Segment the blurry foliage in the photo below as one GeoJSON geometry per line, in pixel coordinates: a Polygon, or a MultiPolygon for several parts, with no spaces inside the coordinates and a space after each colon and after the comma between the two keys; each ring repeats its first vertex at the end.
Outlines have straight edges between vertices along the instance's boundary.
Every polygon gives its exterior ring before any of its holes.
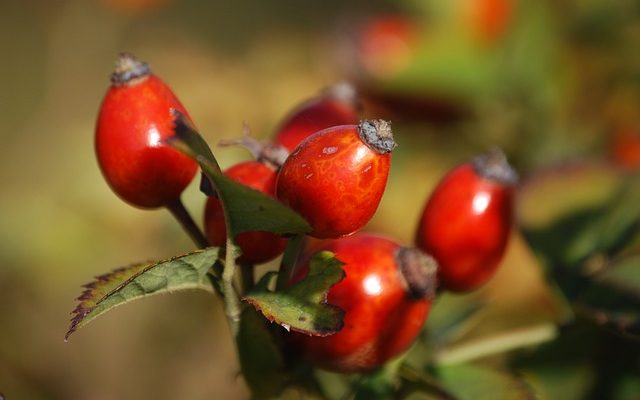
{"type": "MultiPolygon", "coordinates": [[[[163,297],[122,308],[63,345],[65,317],[78,286],[94,275],[142,256],[159,259],[189,250],[191,246],[166,214],[129,209],[107,190],[93,159],[92,138],[94,119],[116,52],[128,49],[151,61],[176,91],[211,142],[240,134],[242,121],[249,121],[258,136],[266,137],[291,105],[337,79],[354,79],[366,95],[366,113],[391,116],[399,143],[385,199],[370,227],[410,242],[418,212],[431,188],[449,166],[493,144],[505,148],[525,178],[518,202],[520,227],[526,243],[517,235],[498,276],[484,289],[468,296],[440,296],[421,339],[404,361],[374,375],[346,377],[301,367],[300,376],[316,378],[317,387],[290,389],[285,396],[323,393],[332,399],[347,395],[352,386],[363,399],[398,389],[411,398],[477,398],[489,388],[504,398],[576,399],[637,399],[640,392],[640,214],[638,171],[619,169],[610,142],[622,127],[637,126],[640,120],[640,5],[636,0],[515,2],[503,35],[490,45],[474,39],[457,10],[473,0],[405,1],[250,2],[81,0],[38,1],[0,2],[0,41],[6,59],[0,68],[3,153],[0,159],[0,312],[0,391],[10,399],[157,398],[248,398],[246,384],[235,377],[240,370],[219,305],[198,294],[163,297]],[[362,22],[388,12],[407,14],[422,27],[405,68],[385,77],[364,76],[352,54],[362,22]]],[[[255,346],[247,357],[264,356],[261,365],[275,365],[272,384],[281,388],[280,360],[265,336],[248,341],[243,327],[268,330],[250,314],[243,319],[238,340],[255,346]]],[[[224,166],[245,155],[241,152],[215,151],[224,166]]],[[[185,195],[189,207],[200,211],[201,199],[195,188],[185,195]]],[[[254,370],[246,378],[261,381],[254,370]]]]}

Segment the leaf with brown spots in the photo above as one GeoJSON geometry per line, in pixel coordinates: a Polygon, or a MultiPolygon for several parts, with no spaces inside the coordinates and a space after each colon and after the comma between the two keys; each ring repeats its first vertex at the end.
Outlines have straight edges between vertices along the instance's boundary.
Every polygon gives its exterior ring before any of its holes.
{"type": "Polygon", "coordinates": [[[314,336],[326,336],[338,332],[343,326],[344,311],[338,307],[327,303],[327,293],[330,288],[342,280],[345,274],[341,267],[343,263],[334,257],[333,253],[324,251],[316,254],[311,259],[308,275],[304,279],[289,287],[279,292],[273,292],[266,289],[272,275],[266,275],[253,291],[243,299],[251,304],[269,320],[288,329],[314,336]]]}

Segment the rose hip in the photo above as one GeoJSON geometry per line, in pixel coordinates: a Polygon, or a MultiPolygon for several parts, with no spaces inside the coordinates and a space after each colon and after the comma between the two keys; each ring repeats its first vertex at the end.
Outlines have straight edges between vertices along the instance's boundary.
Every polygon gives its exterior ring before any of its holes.
{"type": "Polygon", "coordinates": [[[277,197],[304,217],[313,226],[313,232],[309,235],[320,238],[335,238],[351,234],[362,228],[374,214],[381,200],[387,181],[391,159],[391,152],[395,145],[389,123],[381,120],[368,120],[356,125],[346,125],[329,128],[316,133],[303,141],[288,157],[278,174],[277,187],[277,197]]]}
{"type": "Polygon", "coordinates": [[[427,203],[421,216],[416,236],[416,246],[433,256],[439,263],[439,281],[442,287],[452,291],[463,292],[475,289],[485,283],[495,272],[505,251],[513,222],[513,191],[517,178],[515,171],[508,164],[502,152],[496,151],[477,157],[455,168],[444,177],[434,190],[427,203]]]}
{"type": "Polygon", "coordinates": [[[118,60],[116,69],[111,78],[112,83],[103,100],[97,121],[95,137],[95,150],[100,168],[106,180],[114,192],[125,201],[135,206],[143,208],[155,208],[167,205],[179,199],[182,192],[191,181],[197,170],[197,164],[191,159],[165,144],[163,140],[173,135],[173,119],[171,110],[175,109],[188,117],[188,113],[170,89],[162,80],[152,73],[147,64],[140,61],[128,54],[122,54],[118,60]]]}

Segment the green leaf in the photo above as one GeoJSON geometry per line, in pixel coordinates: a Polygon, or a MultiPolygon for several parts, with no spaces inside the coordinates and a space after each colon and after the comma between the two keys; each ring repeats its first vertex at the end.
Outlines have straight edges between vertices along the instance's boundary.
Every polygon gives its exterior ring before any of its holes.
{"type": "Polygon", "coordinates": [[[354,377],[353,375],[348,375],[316,368],[312,370],[313,372],[313,376],[325,398],[330,399],[345,399],[349,398],[353,391],[354,377]]]}
{"type": "Polygon", "coordinates": [[[524,372],[525,379],[535,388],[536,392],[540,395],[540,399],[550,400],[554,399],[573,400],[581,400],[587,398],[589,390],[595,378],[593,370],[586,364],[576,363],[572,364],[564,363],[557,363],[533,367],[524,372]]]}
{"type": "Polygon", "coordinates": [[[640,380],[637,375],[631,372],[620,378],[612,396],[612,400],[638,400],[638,393],[640,393],[640,380]]]}
{"type": "Polygon", "coordinates": [[[483,302],[475,298],[470,300],[468,296],[460,296],[444,292],[440,295],[434,305],[430,312],[428,321],[426,325],[426,330],[428,337],[434,346],[441,346],[458,339],[474,327],[478,323],[481,312],[486,306],[483,302]]]}
{"type": "Polygon", "coordinates": [[[266,320],[252,308],[245,308],[242,314],[238,335],[236,337],[238,351],[242,373],[245,380],[250,388],[253,395],[258,398],[268,398],[277,396],[284,388],[288,379],[284,358],[278,345],[269,331],[266,320]]]}
{"type": "Polygon", "coordinates": [[[169,144],[198,162],[205,175],[213,185],[224,209],[226,222],[230,225],[228,228],[234,237],[239,233],[258,230],[271,232],[283,235],[290,235],[309,232],[313,229],[300,215],[273,198],[258,191],[238,183],[224,175],[221,171],[209,147],[199,134],[188,123],[180,113],[176,112],[176,135],[168,140],[169,144]]]}
{"type": "Polygon", "coordinates": [[[522,185],[517,206],[519,224],[532,247],[551,269],[579,266],[586,255],[592,253],[598,245],[599,229],[593,229],[595,223],[603,217],[612,201],[623,187],[622,180],[615,170],[605,165],[592,163],[576,163],[578,164],[556,166],[539,172],[522,185]]]}
{"type": "Polygon", "coordinates": [[[150,295],[189,289],[202,289],[213,292],[215,282],[211,282],[212,277],[207,273],[218,258],[219,248],[211,247],[159,262],[151,262],[141,263],[117,269],[109,273],[96,277],[95,281],[85,285],[86,290],[78,297],[79,303],[72,313],[73,317],[68,331],[65,336],[65,341],[75,331],[100,315],[119,305],[150,295]]]}
{"type": "Polygon", "coordinates": [[[601,354],[613,360],[619,360],[609,350],[602,354],[600,350],[613,345],[608,340],[611,336],[607,337],[602,335],[590,325],[580,322],[567,325],[560,335],[553,341],[541,345],[531,351],[521,352],[515,355],[511,362],[511,367],[519,372],[523,377],[535,390],[541,400],[551,400],[556,399],[577,400],[592,398],[589,394],[598,378],[597,368],[601,367],[607,370],[607,374],[621,366],[619,362],[600,365],[595,354],[601,354]]]}
{"type": "Polygon", "coordinates": [[[414,367],[406,362],[401,364],[398,370],[398,375],[401,385],[399,389],[397,398],[416,398],[432,400],[456,400],[436,379],[425,371],[414,367]]]}
{"type": "Polygon", "coordinates": [[[581,261],[593,253],[600,253],[612,256],[630,242],[640,231],[640,182],[631,180],[614,196],[613,200],[603,205],[597,216],[588,226],[569,242],[566,256],[571,260],[581,261]]]}
{"type": "Polygon", "coordinates": [[[370,399],[389,400],[394,399],[394,392],[396,391],[398,384],[394,374],[389,373],[383,368],[366,375],[365,375],[357,382],[354,400],[366,400],[370,399]]]}
{"type": "MultiPolygon", "coordinates": [[[[315,336],[326,336],[338,332],[343,326],[344,311],[333,305],[326,303],[328,290],[334,285],[343,279],[345,275],[341,267],[343,263],[334,257],[332,252],[319,252],[312,257],[308,275],[304,279],[281,291],[275,292],[265,290],[253,291],[243,299],[250,303],[268,319],[281,325],[287,329],[315,336]]],[[[264,287],[264,283],[258,285],[264,287]]]]}
{"type": "Polygon", "coordinates": [[[634,254],[612,262],[587,281],[587,285],[579,292],[574,307],[578,313],[588,318],[599,325],[611,328],[619,332],[633,337],[640,338],[640,254],[634,254]]]}
{"type": "Polygon", "coordinates": [[[640,254],[634,254],[616,261],[609,266],[601,273],[597,275],[596,279],[601,283],[626,293],[631,296],[638,298],[640,301],[640,254]]]}
{"type": "Polygon", "coordinates": [[[511,400],[534,399],[535,397],[530,387],[522,380],[506,372],[468,364],[460,364],[462,365],[449,366],[438,368],[436,372],[443,387],[457,399],[462,400],[511,400]]]}

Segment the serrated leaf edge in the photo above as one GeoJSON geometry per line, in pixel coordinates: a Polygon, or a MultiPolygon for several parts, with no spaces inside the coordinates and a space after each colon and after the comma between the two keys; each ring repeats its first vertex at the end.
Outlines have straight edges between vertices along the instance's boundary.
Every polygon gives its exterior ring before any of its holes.
{"type": "MultiPolygon", "coordinates": [[[[174,261],[180,258],[204,252],[209,249],[200,249],[192,252],[174,256],[163,260],[134,263],[124,267],[119,267],[114,269],[110,272],[96,276],[94,281],[81,285],[85,290],[75,299],[81,302],[69,314],[73,315],[69,328],[65,335],[64,341],[67,342],[70,336],[78,329],[83,326],[84,318],[94,310],[100,304],[118,292],[142,274],[152,269],[161,264],[174,261]],[[82,303],[90,298],[92,291],[95,290],[99,283],[104,282],[108,282],[108,278],[116,274],[146,264],[146,266],[141,269],[94,302],[94,305],[88,308],[83,307],[82,303]]],[[[207,290],[211,288],[206,285],[200,285],[194,288],[207,290]]],[[[147,294],[144,297],[165,293],[161,291],[153,293],[147,294]]],[[[169,293],[178,288],[179,286],[166,291],[169,293]]],[[[122,303],[112,307],[115,308],[126,303],[122,303]]]]}

